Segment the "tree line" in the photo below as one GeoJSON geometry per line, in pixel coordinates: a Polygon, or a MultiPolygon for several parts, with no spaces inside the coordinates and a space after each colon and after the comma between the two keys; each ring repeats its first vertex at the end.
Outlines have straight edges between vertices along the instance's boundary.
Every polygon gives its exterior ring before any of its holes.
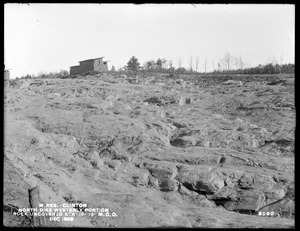
{"type": "MultiPolygon", "coordinates": [[[[178,67],[174,68],[173,61],[165,58],[152,59],[145,62],[142,66],[136,57],[132,56],[124,67],[120,67],[117,71],[112,65],[110,72],[136,72],[140,71],[147,72],[154,72],[184,74],[254,74],[289,74],[294,73],[295,65],[293,64],[283,64],[283,58],[281,56],[280,65],[275,57],[271,57],[268,64],[263,65],[259,64],[258,66],[253,67],[249,67],[249,65],[245,59],[243,59],[241,55],[234,56],[227,52],[216,64],[216,66],[214,62],[211,62],[213,71],[207,72],[208,66],[208,59],[206,55],[204,59],[202,65],[200,65],[200,60],[197,55],[194,59],[191,55],[188,60],[188,69],[182,66],[183,61],[181,57],[178,57],[177,63],[178,67]],[[200,71],[200,66],[203,71],[200,71]]],[[[58,78],[66,76],[70,73],[65,70],[61,70],[58,72],[51,72],[47,73],[43,72],[39,72],[38,75],[28,75],[20,77],[21,79],[36,78],[58,78]]]]}
{"type": "MultiPolygon", "coordinates": [[[[270,63],[263,65],[259,64],[258,66],[254,67],[248,67],[249,64],[243,59],[241,55],[235,56],[230,55],[227,51],[224,56],[224,57],[219,60],[215,68],[214,62],[212,62],[213,72],[207,72],[208,60],[206,56],[203,62],[203,72],[198,71],[199,69],[199,60],[198,55],[194,60],[191,55],[188,60],[189,68],[182,67],[182,60],[179,56],[178,61],[178,68],[174,68],[172,60],[168,60],[164,58],[160,58],[147,61],[142,65],[140,63],[136,57],[132,56],[124,67],[119,68],[118,71],[133,72],[141,71],[148,72],[163,72],[167,73],[190,74],[204,73],[225,74],[267,74],[294,73],[294,64],[278,64],[277,60],[273,56],[270,60],[270,63]]],[[[110,71],[117,71],[113,65],[110,71]]]]}
{"type": "Polygon", "coordinates": [[[283,65],[268,63],[270,64],[264,65],[259,65],[255,67],[248,68],[242,69],[233,70],[217,71],[216,70],[212,73],[235,74],[290,74],[294,73],[294,64],[283,64],[283,65]]]}
{"type": "MultiPolygon", "coordinates": [[[[58,72],[50,72],[48,73],[41,71],[36,75],[32,74],[28,74],[24,76],[21,76],[20,79],[30,79],[34,78],[51,79],[64,77],[70,74],[69,73],[67,70],[61,70],[58,72]]],[[[19,79],[19,77],[16,77],[16,79],[19,79]]]]}

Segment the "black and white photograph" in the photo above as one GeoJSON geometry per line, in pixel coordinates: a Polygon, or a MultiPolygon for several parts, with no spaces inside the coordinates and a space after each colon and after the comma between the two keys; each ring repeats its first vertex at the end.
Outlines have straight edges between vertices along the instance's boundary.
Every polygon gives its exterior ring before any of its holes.
{"type": "Polygon", "coordinates": [[[5,3],[4,8],[4,70],[3,89],[4,93],[3,120],[3,227],[92,228],[202,228],[295,229],[295,145],[296,118],[295,95],[295,4],[175,4],[91,3],[5,3]]]}

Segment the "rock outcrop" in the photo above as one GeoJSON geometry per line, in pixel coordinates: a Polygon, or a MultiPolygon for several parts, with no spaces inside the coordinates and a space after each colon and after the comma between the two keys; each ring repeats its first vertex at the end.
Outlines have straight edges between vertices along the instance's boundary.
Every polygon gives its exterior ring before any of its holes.
{"type": "MultiPolygon", "coordinates": [[[[58,227],[70,226],[77,227],[193,227],[216,228],[294,228],[294,145],[295,117],[293,76],[183,76],[179,78],[160,75],[140,76],[133,80],[126,76],[94,75],[90,74],[73,78],[17,80],[5,85],[4,124],[4,200],[5,208],[17,208],[28,207],[28,189],[39,185],[42,202],[47,203],[85,203],[90,208],[109,209],[111,217],[97,216],[74,217],[74,222],[50,222],[49,226],[58,227]]],[[[6,209],[4,213],[5,226],[9,225],[7,221],[12,220],[12,226],[30,226],[30,220],[12,217],[6,209]]]]}

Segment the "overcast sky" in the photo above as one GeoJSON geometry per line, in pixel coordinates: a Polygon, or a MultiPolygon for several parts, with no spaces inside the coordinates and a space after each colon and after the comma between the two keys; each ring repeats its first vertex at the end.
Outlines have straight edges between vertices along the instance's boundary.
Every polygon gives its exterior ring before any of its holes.
{"type": "Polygon", "coordinates": [[[132,56],[136,56],[141,64],[151,59],[164,58],[173,61],[173,66],[178,67],[178,59],[182,58],[182,65],[188,68],[190,56],[194,59],[197,55],[200,60],[199,70],[203,71],[204,58],[207,57],[207,69],[211,71],[213,66],[217,67],[218,62],[227,51],[232,55],[241,55],[252,66],[269,62],[271,57],[276,57],[280,64],[281,58],[284,63],[294,63],[295,25],[295,5],[250,5],[244,4],[238,5],[160,4],[133,5],[127,4],[5,4],[5,50],[4,61],[7,69],[11,69],[11,78],[28,74],[36,74],[43,72],[58,71],[62,69],[69,71],[70,66],[77,65],[80,60],[104,56],[105,60],[109,60],[109,68],[113,65],[117,68],[125,65],[132,56]]]}

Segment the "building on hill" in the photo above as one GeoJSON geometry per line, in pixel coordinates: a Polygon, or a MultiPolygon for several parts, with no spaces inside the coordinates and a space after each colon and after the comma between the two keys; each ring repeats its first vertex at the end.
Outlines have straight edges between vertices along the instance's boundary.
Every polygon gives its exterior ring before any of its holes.
{"type": "Polygon", "coordinates": [[[107,66],[108,61],[103,61],[104,56],[99,58],[91,59],[80,61],[79,62],[79,66],[71,66],[70,69],[70,75],[82,74],[83,73],[92,71],[99,72],[103,72],[108,71],[108,64],[107,66]]]}

